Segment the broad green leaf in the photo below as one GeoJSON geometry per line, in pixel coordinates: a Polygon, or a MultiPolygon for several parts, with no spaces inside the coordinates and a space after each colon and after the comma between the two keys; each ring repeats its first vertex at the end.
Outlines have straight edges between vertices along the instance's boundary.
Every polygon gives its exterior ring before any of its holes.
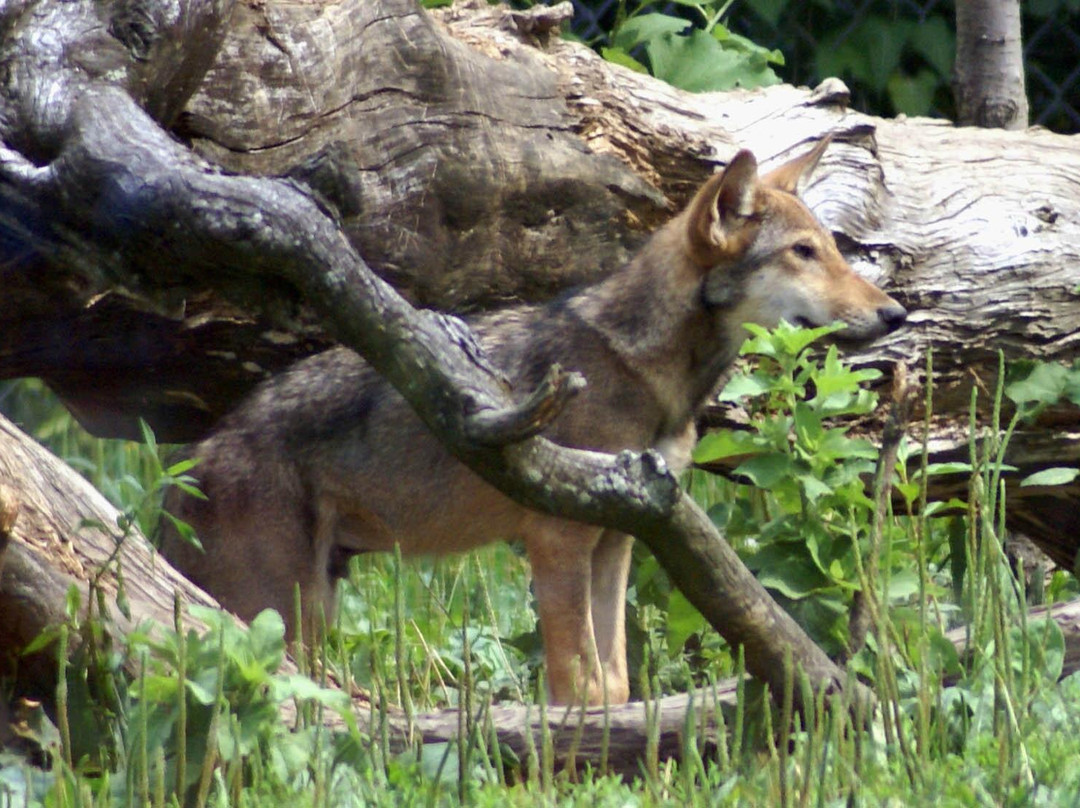
{"type": "Polygon", "coordinates": [[[743,342],[740,351],[740,355],[759,355],[776,358],[777,354],[775,341],[769,330],[755,323],[749,322],[742,324],[744,329],[752,336],[743,342]]]}
{"type": "Polygon", "coordinates": [[[825,326],[810,328],[802,328],[794,326],[782,320],[775,332],[782,345],[789,354],[796,355],[816,341],[830,334],[838,332],[845,327],[843,323],[837,321],[825,326]]]}
{"type": "Polygon", "coordinates": [[[608,61],[628,68],[636,72],[644,74],[648,74],[648,69],[631,55],[621,48],[612,46],[601,48],[601,54],[604,59],[608,61]]]}
{"type": "Polygon", "coordinates": [[[322,687],[307,676],[301,674],[277,675],[271,681],[271,697],[273,701],[278,702],[293,698],[303,701],[313,701],[341,713],[351,708],[347,694],[342,691],[322,687]]]}
{"type": "Polygon", "coordinates": [[[878,400],[877,394],[863,387],[852,393],[842,392],[831,395],[819,402],[815,397],[815,403],[823,417],[851,414],[859,415],[871,412],[876,408],[878,400]]]}
{"type": "Polygon", "coordinates": [[[775,64],[782,67],[786,62],[780,49],[768,49],[741,35],[733,32],[721,25],[717,24],[712,28],[711,33],[725,48],[741,51],[755,60],[760,60],[765,64],[775,64]]]}
{"type": "Polygon", "coordinates": [[[906,503],[910,505],[915,502],[919,495],[921,488],[918,482],[896,482],[893,487],[902,494],[906,503]]]}
{"type": "Polygon", "coordinates": [[[1020,483],[1021,487],[1032,486],[1050,486],[1067,484],[1075,480],[1080,473],[1080,469],[1073,467],[1053,467],[1032,474],[1024,478],[1020,483]]]}
{"type": "Polygon", "coordinates": [[[747,431],[725,430],[707,434],[699,441],[692,454],[692,458],[695,463],[705,463],[729,457],[762,453],[768,450],[768,444],[755,433],[747,431]]]}
{"type": "Polygon", "coordinates": [[[1076,363],[1073,367],[1069,368],[1065,385],[1064,395],[1071,403],[1080,405],[1080,363],[1076,363]]]}
{"type": "Polygon", "coordinates": [[[687,20],[661,13],[650,13],[632,17],[620,26],[612,38],[612,46],[628,54],[633,48],[656,39],[666,34],[679,34],[691,25],[687,20]]]}
{"type": "Polygon", "coordinates": [[[918,593],[919,589],[919,579],[915,570],[907,569],[893,571],[890,576],[888,596],[890,600],[905,600],[918,593]]]}
{"type": "Polygon", "coordinates": [[[284,635],[285,629],[282,617],[274,609],[264,609],[250,622],[248,634],[251,649],[255,659],[266,670],[270,672],[277,670],[284,658],[285,648],[284,635]]]}
{"type": "Polygon", "coordinates": [[[797,402],[794,411],[794,421],[797,440],[808,450],[813,451],[824,435],[820,416],[807,402],[797,402]]]}
{"type": "Polygon", "coordinates": [[[700,632],[707,627],[707,623],[698,611],[679,590],[674,590],[671,594],[668,601],[665,620],[669,654],[673,657],[680,653],[689,637],[700,632]]]}
{"type": "Polygon", "coordinates": [[[781,17],[789,6],[790,0],[755,0],[753,6],[754,12],[764,20],[769,26],[776,27],[779,22],[781,17]]]}
{"type": "Polygon", "coordinates": [[[833,493],[832,488],[814,476],[808,474],[797,477],[807,498],[811,502],[815,502],[822,497],[833,493]]]}
{"type": "Polygon", "coordinates": [[[911,31],[909,40],[911,47],[925,59],[941,77],[951,78],[953,67],[954,55],[956,51],[953,29],[942,15],[933,15],[928,17],[911,31]]]}
{"type": "Polygon", "coordinates": [[[925,514],[928,517],[951,511],[961,512],[966,510],[968,503],[958,498],[954,497],[949,500],[944,502],[940,501],[928,502],[926,507],[925,514]]]}
{"type": "Polygon", "coordinates": [[[1013,382],[1005,387],[1005,395],[1017,405],[1032,404],[1048,405],[1056,403],[1064,394],[1070,370],[1058,363],[1038,363],[1026,378],[1013,382]]]}
{"type": "Polygon", "coordinates": [[[938,629],[932,625],[927,627],[929,636],[928,656],[933,670],[937,670],[944,675],[958,675],[961,671],[961,667],[959,655],[955,645],[938,629]]]}
{"type": "Polygon", "coordinates": [[[782,481],[790,478],[792,474],[792,461],[790,456],[776,451],[768,454],[760,455],[740,464],[735,473],[746,476],[758,487],[768,489],[773,487],[782,481]]]}
{"type": "Polygon", "coordinates": [[[856,25],[850,36],[852,42],[867,53],[869,73],[859,77],[868,81],[875,91],[885,90],[889,78],[898,70],[902,53],[916,24],[909,21],[869,14],[861,23],[856,25]]]}
{"type": "Polygon", "coordinates": [[[764,547],[749,560],[749,565],[754,569],[761,584],[793,599],[804,598],[829,585],[830,581],[818,568],[809,557],[805,549],[788,543],[779,543],[764,547]]]}
{"type": "Polygon", "coordinates": [[[730,379],[717,398],[721,401],[735,402],[743,398],[761,395],[771,392],[776,385],[776,379],[760,372],[756,372],[748,374],[738,373],[730,379]]]}
{"type": "Polygon", "coordinates": [[[1045,618],[1031,621],[1025,626],[1014,626],[1010,628],[1010,646],[1013,670],[1018,674],[1023,673],[1027,665],[1040,673],[1049,681],[1055,681],[1060,677],[1063,666],[1065,650],[1064,638],[1060,627],[1054,620],[1045,618]],[[1027,648],[1026,660],[1024,652],[1025,644],[1027,648]]]}
{"type": "Polygon", "coordinates": [[[215,700],[215,692],[213,689],[206,687],[193,678],[189,677],[185,682],[186,689],[194,698],[198,703],[207,706],[213,704],[215,700]]]}
{"type": "Polygon", "coordinates": [[[715,38],[699,29],[692,29],[687,35],[668,33],[650,40],[646,46],[653,75],[679,88],[693,92],[722,91],[740,87],[766,86],[778,82],[775,76],[762,59],[756,61],[744,53],[723,47],[715,38]]]}
{"type": "Polygon", "coordinates": [[[926,468],[926,476],[945,475],[961,473],[969,473],[973,470],[970,463],[957,461],[953,462],[929,463],[926,468]]]}
{"type": "Polygon", "coordinates": [[[819,442],[817,450],[820,455],[830,459],[852,458],[876,460],[878,453],[877,449],[869,440],[862,438],[848,438],[843,429],[830,429],[824,435],[819,442]]]}

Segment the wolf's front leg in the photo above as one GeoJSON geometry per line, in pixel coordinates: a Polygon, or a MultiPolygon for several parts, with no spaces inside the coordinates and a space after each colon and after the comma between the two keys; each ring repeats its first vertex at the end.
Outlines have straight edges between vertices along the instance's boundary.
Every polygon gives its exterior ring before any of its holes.
{"type": "Polygon", "coordinates": [[[545,653],[546,674],[550,699],[555,704],[576,704],[584,700],[591,705],[603,704],[602,670],[594,637],[591,604],[591,558],[601,536],[601,529],[549,516],[537,515],[529,524],[524,536],[532,571],[545,653]]]}
{"type": "Polygon", "coordinates": [[[632,552],[633,537],[611,530],[605,530],[593,552],[591,566],[591,609],[597,648],[608,704],[622,704],[629,700],[629,683],[626,656],[625,617],[625,597],[632,552]]]}

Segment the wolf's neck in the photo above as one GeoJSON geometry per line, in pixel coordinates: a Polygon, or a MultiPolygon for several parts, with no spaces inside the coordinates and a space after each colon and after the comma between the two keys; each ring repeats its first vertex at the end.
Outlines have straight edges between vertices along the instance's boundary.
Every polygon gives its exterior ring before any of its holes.
{"type": "Polygon", "coordinates": [[[704,308],[701,297],[701,274],[698,268],[671,263],[666,251],[651,250],[647,247],[631,263],[602,282],[579,293],[569,303],[576,313],[625,365],[640,378],[673,423],[688,420],[708,396],[736,356],[741,338],[729,330],[723,320],[704,308]]]}

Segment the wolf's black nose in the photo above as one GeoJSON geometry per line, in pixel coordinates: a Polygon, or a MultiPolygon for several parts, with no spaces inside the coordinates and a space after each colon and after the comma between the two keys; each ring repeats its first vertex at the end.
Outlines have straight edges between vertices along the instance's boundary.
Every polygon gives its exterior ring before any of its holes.
{"type": "Polygon", "coordinates": [[[905,322],[908,314],[907,310],[899,304],[895,303],[879,308],[877,312],[879,317],[885,325],[889,333],[895,331],[905,322]]]}

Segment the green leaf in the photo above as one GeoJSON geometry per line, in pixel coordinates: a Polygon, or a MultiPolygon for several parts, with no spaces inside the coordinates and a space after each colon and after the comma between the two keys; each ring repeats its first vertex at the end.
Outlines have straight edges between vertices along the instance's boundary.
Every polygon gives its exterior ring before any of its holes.
{"type": "Polygon", "coordinates": [[[303,701],[312,701],[339,712],[350,710],[350,701],[348,695],[342,691],[322,687],[305,675],[298,674],[275,676],[271,681],[271,697],[273,701],[278,702],[293,698],[303,701]]]}
{"type": "Polygon", "coordinates": [[[152,430],[146,421],[141,418],[139,420],[139,425],[143,440],[146,445],[153,454],[157,455],[157,445],[155,436],[152,430]]]}
{"type": "Polygon", "coordinates": [[[785,596],[796,600],[804,598],[829,585],[830,581],[818,568],[804,548],[788,543],[777,543],[765,547],[758,551],[747,563],[754,569],[761,584],[780,593],[785,596]]]}
{"type": "Polygon", "coordinates": [[[909,505],[915,502],[921,490],[920,484],[916,482],[895,482],[894,487],[904,498],[905,502],[909,505]]]}
{"type": "Polygon", "coordinates": [[[940,77],[928,68],[922,68],[914,76],[900,72],[893,75],[887,81],[887,94],[895,112],[913,116],[926,116],[933,110],[935,94],[940,84],[940,77]]]}
{"type": "Polygon", "coordinates": [[[189,677],[185,682],[186,689],[200,705],[208,706],[214,703],[216,695],[214,690],[201,684],[194,679],[189,677]]]}
{"type": "Polygon", "coordinates": [[[743,328],[752,336],[745,340],[740,349],[740,355],[760,355],[776,359],[777,353],[776,341],[768,329],[755,323],[749,322],[742,324],[743,328]]]}
{"type": "Polygon", "coordinates": [[[279,613],[272,609],[264,609],[251,622],[249,626],[249,638],[251,649],[255,659],[268,672],[276,671],[284,659],[285,647],[284,637],[285,629],[283,620],[279,613]]]}
{"type": "Polygon", "coordinates": [[[764,20],[770,27],[776,27],[778,24],[782,15],[787,10],[790,0],[755,0],[753,7],[754,12],[764,20]]]}
{"type": "Polygon", "coordinates": [[[1075,480],[1080,473],[1080,469],[1073,467],[1053,467],[1032,474],[1024,478],[1020,483],[1021,487],[1032,486],[1050,486],[1067,484],[1075,480]]]}
{"type": "Polygon", "coordinates": [[[797,402],[794,411],[794,421],[797,440],[808,451],[814,450],[826,432],[822,427],[820,415],[806,402],[797,402]]]}
{"type": "Polygon", "coordinates": [[[906,600],[919,592],[919,579],[915,570],[909,569],[901,569],[892,571],[889,580],[888,596],[890,600],[906,600]]]}
{"type": "Polygon", "coordinates": [[[945,475],[961,473],[969,473],[974,469],[970,463],[957,461],[953,462],[929,463],[926,468],[926,476],[945,475]]]}
{"type": "Polygon", "coordinates": [[[707,623],[698,611],[679,590],[673,590],[668,601],[665,619],[669,654],[673,657],[681,652],[687,640],[693,635],[701,632],[707,627],[707,623]]]}
{"type": "Polygon", "coordinates": [[[725,48],[740,51],[755,60],[761,59],[764,64],[775,64],[782,67],[786,62],[780,49],[768,49],[739,34],[732,32],[722,25],[717,24],[712,28],[711,33],[725,48]]]}
{"type": "Polygon", "coordinates": [[[928,628],[929,640],[928,655],[932,670],[937,670],[943,675],[958,675],[962,669],[959,654],[954,644],[938,629],[930,624],[928,628]]]}
{"type": "Polygon", "coordinates": [[[713,36],[699,29],[693,29],[686,35],[668,33],[649,41],[646,46],[653,75],[679,88],[693,92],[724,91],[739,87],[769,86],[779,81],[763,59],[757,60],[737,50],[723,47],[713,36]]]}
{"type": "Polygon", "coordinates": [[[878,455],[877,448],[868,440],[864,438],[848,438],[842,429],[830,429],[824,434],[817,447],[817,454],[824,459],[831,460],[850,458],[876,460],[878,455]]]}
{"type": "Polygon", "coordinates": [[[166,474],[173,477],[178,477],[196,466],[201,462],[202,458],[198,457],[191,457],[177,462],[169,466],[165,471],[166,474]]]}
{"type": "Polygon", "coordinates": [[[623,49],[618,47],[602,47],[601,54],[604,59],[612,63],[626,67],[636,72],[644,74],[648,74],[648,69],[642,64],[623,49]]]}
{"type": "Polygon", "coordinates": [[[21,649],[20,655],[27,656],[34,654],[44,649],[58,640],[60,633],[60,625],[49,626],[42,630],[31,642],[21,649]]]}
{"type": "Polygon", "coordinates": [[[205,550],[197,536],[193,527],[188,523],[177,518],[167,511],[162,510],[162,514],[175,528],[179,537],[185,542],[190,544],[201,552],[205,550]]]}
{"type": "Polygon", "coordinates": [[[749,431],[733,430],[724,430],[707,434],[699,441],[692,454],[693,463],[706,463],[730,457],[758,454],[769,449],[768,444],[757,435],[749,431]]]}
{"type": "Polygon", "coordinates": [[[1026,627],[1014,626],[1010,628],[1010,639],[1011,661],[1013,669],[1017,674],[1022,674],[1028,666],[1042,674],[1047,681],[1055,681],[1060,677],[1064,662],[1065,646],[1063,634],[1060,627],[1054,620],[1044,618],[1030,621],[1026,627]],[[1025,655],[1024,645],[1028,647],[1025,655]]]}
{"type": "Polygon", "coordinates": [[[807,474],[802,474],[796,478],[800,483],[807,498],[810,502],[815,502],[822,497],[834,493],[831,487],[814,476],[807,474]]]}
{"type": "Polygon", "coordinates": [[[903,50],[916,26],[913,22],[874,15],[869,15],[855,30],[852,35],[852,41],[865,50],[868,57],[869,74],[862,77],[867,80],[876,91],[885,90],[889,78],[898,70],[903,50]]]}
{"type": "Polygon", "coordinates": [[[792,461],[791,456],[778,452],[771,453],[757,456],[739,465],[735,472],[738,475],[747,476],[757,487],[769,489],[792,476],[792,461]]]}
{"type": "Polygon", "coordinates": [[[954,55],[956,51],[954,33],[949,23],[942,15],[933,15],[928,17],[911,31],[909,38],[911,48],[926,60],[941,78],[950,79],[952,75],[954,55]]]}
{"type": "Polygon", "coordinates": [[[838,332],[846,327],[843,323],[838,321],[824,326],[809,328],[804,328],[795,326],[782,319],[775,331],[776,336],[786,352],[792,355],[797,355],[814,342],[828,335],[838,332]]]}
{"type": "Polygon", "coordinates": [[[1080,361],[1069,368],[1066,380],[1064,395],[1071,403],[1080,405],[1080,361]]]}
{"type": "Polygon", "coordinates": [[[633,48],[656,39],[666,34],[679,34],[691,25],[688,21],[680,18],[660,13],[650,13],[633,17],[620,26],[612,38],[612,46],[628,54],[633,48]]]}
{"type": "Polygon", "coordinates": [[[756,371],[749,374],[736,374],[727,382],[717,399],[721,401],[735,402],[744,398],[757,396],[770,393],[777,385],[777,379],[767,374],[756,371]]]}
{"type": "Polygon", "coordinates": [[[1057,363],[1038,363],[1026,378],[1013,382],[1005,387],[1005,395],[1017,405],[1034,404],[1050,405],[1057,402],[1064,394],[1069,375],[1069,369],[1057,363]]]}

